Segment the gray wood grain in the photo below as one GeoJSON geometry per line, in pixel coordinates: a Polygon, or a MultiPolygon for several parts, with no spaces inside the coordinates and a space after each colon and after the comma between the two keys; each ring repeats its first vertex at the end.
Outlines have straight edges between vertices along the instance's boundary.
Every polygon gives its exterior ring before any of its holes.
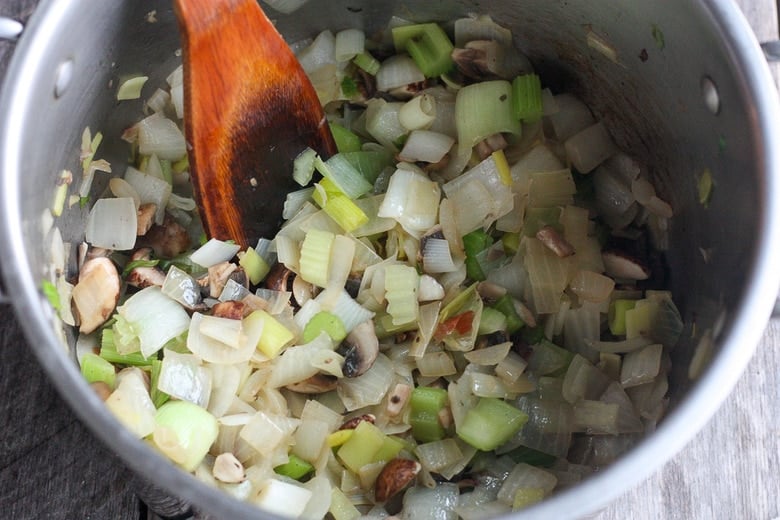
{"type": "MultiPolygon", "coordinates": [[[[132,477],[126,468],[78,422],[48,382],[29,351],[10,308],[0,305],[0,517],[15,519],[139,519],[143,513],[129,483],[132,477]]],[[[734,392],[711,421],[682,452],[643,483],[626,493],[598,515],[598,520],[698,519],[703,520],[772,520],[780,518],[780,320],[774,320],[769,325],[755,356],[734,392]]],[[[778,38],[777,6],[774,0],[739,0],[740,5],[761,41],[778,38]]],[[[29,16],[38,0],[0,0],[0,16],[13,14],[24,20],[29,16]]],[[[14,46],[0,41],[0,77],[14,46]]]]}

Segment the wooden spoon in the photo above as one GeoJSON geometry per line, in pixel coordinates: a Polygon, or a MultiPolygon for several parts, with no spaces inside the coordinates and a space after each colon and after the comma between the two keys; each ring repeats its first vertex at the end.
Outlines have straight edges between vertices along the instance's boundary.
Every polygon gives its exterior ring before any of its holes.
{"type": "Polygon", "coordinates": [[[188,153],[195,198],[208,236],[224,240],[234,240],[243,247],[254,246],[259,237],[273,238],[279,227],[285,195],[298,187],[292,179],[292,164],[295,157],[308,146],[327,158],[337,150],[315,91],[291,50],[258,5],[257,0],[173,0],[183,40],[185,130],[188,143],[188,153]]]}

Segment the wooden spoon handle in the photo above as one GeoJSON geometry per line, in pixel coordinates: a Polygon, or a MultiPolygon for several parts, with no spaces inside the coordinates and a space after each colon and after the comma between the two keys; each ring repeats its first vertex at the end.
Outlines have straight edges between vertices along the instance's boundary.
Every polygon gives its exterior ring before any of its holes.
{"type": "Polygon", "coordinates": [[[262,235],[271,238],[278,228],[285,195],[297,186],[292,180],[292,161],[307,145],[326,157],[336,152],[336,148],[315,90],[290,49],[255,0],[174,0],[183,39],[185,130],[188,139],[190,165],[195,195],[207,235],[225,240],[232,239],[244,246],[253,245],[262,235]]]}

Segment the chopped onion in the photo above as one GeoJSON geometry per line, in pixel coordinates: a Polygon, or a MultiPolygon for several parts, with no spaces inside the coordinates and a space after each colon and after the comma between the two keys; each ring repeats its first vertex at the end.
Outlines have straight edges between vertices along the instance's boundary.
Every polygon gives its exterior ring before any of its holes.
{"type": "Polygon", "coordinates": [[[621,368],[620,382],[624,388],[635,386],[652,381],[659,373],[661,362],[661,358],[663,351],[663,345],[659,344],[653,344],[642,348],[642,349],[629,353],[624,356],[621,368]]]}
{"type": "Polygon", "coordinates": [[[519,463],[507,477],[498,494],[498,500],[507,505],[513,505],[518,489],[542,489],[545,495],[549,494],[555,486],[557,481],[556,477],[548,471],[525,463],[519,463]]]}
{"type": "Polygon", "coordinates": [[[335,65],[336,61],[335,56],[335,37],[332,32],[327,30],[322,32],[317,36],[312,44],[297,54],[297,58],[302,67],[309,75],[327,65],[335,65]]]}
{"type": "Polygon", "coordinates": [[[418,234],[428,230],[436,224],[440,195],[439,185],[422,174],[416,171],[398,168],[391,178],[389,186],[378,212],[378,216],[393,218],[399,222],[405,230],[413,234],[418,234]]]}
{"type": "Polygon", "coordinates": [[[134,188],[138,194],[141,204],[152,203],[156,205],[155,222],[158,225],[162,225],[165,216],[165,212],[171,193],[172,189],[171,185],[167,182],[154,176],[144,173],[132,167],[128,167],[124,176],[124,180],[134,188]]]}
{"type": "Polygon", "coordinates": [[[390,150],[397,150],[396,143],[407,131],[401,124],[399,120],[399,114],[403,103],[397,102],[389,103],[382,99],[372,99],[367,103],[366,116],[366,131],[378,142],[386,148],[390,150]]]}
{"type": "Polygon", "coordinates": [[[595,120],[588,106],[572,94],[565,93],[557,95],[554,99],[558,107],[558,111],[550,116],[550,120],[556,136],[559,141],[562,142],[593,124],[595,120]]]}
{"type": "Polygon", "coordinates": [[[599,122],[582,130],[565,141],[566,156],[571,160],[574,167],[581,173],[589,173],[616,152],[617,150],[612,140],[603,124],[599,122]]]}
{"type": "Polygon", "coordinates": [[[149,79],[148,76],[137,76],[128,79],[122,82],[119,87],[116,96],[118,101],[138,99],[141,95],[141,91],[147,80],[149,79]]]}
{"type": "Polygon", "coordinates": [[[417,367],[421,375],[429,377],[441,377],[451,375],[457,373],[453,360],[449,353],[441,351],[439,352],[430,352],[417,359],[417,367]]]}
{"type": "Polygon", "coordinates": [[[505,132],[520,135],[521,127],[519,120],[515,119],[511,109],[512,89],[509,81],[497,80],[473,84],[459,90],[456,99],[456,123],[458,131],[458,142],[462,145],[471,147],[493,134],[505,132]]]}
{"type": "Polygon", "coordinates": [[[405,54],[401,54],[390,57],[382,63],[379,70],[376,75],[376,85],[378,90],[384,91],[388,91],[411,84],[417,83],[425,81],[425,77],[412,58],[405,54]]]}
{"type": "Polygon", "coordinates": [[[229,261],[237,254],[240,249],[239,245],[226,242],[212,238],[202,246],[191,254],[190,259],[195,263],[203,267],[208,268],[221,263],[229,261]]]}
{"type": "Polygon", "coordinates": [[[347,410],[352,411],[367,406],[379,404],[387,393],[393,380],[394,374],[393,363],[385,355],[380,353],[373,365],[367,372],[360,376],[353,378],[346,378],[339,380],[337,388],[338,394],[347,410]]]}
{"type": "Polygon", "coordinates": [[[399,159],[403,161],[414,162],[420,161],[432,163],[437,163],[447,154],[452,147],[455,141],[452,137],[427,130],[413,130],[410,134],[399,155],[399,159]]]}
{"type": "Polygon", "coordinates": [[[191,352],[209,363],[222,364],[234,364],[248,361],[253,355],[263,329],[256,327],[249,321],[244,321],[242,329],[243,333],[239,340],[238,347],[231,346],[206,335],[201,331],[203,318],[212,318],[198,313],[194,313],[192,317],[187,338],[187,347],[191,352]]]}
{"type": "Polygon", "coordinates": [[[184,157],[187,153],[184,135],[176,124],[159,113],[155,113],[137,123],[138,133],[139,152],[145,155],[155,154],[161,159],[176,161],[184,157]]]}
{"type": "Polygon", "coordinates": [[[429,93],[422,93],[404,104],[399,111],[399,121],[402,126],[408,130],[414,130],[427,129],[433,124],[437,117],[437,102],[435,97],[429,93]]]}
{"type": "Polygon", "coordinates": [[[419,486],[411,489],[404,494],[403,501],[403,520],[457,520],[457,514],[454,510],[458,500],[459,490],[457,484],[447,483],[440,483],[431,489],[419,486]]]}
{"type": "Polygon", "coordinates": [[[130,197],[112,199],[100,199],[96,201],[89,214],[86,225],[86,241],[94,247],[99,247],[112,250],[131,250],[135,245],[137,233],[137,212],[134,199],[130,197]]]}
{"type": "Polygon", "coordinates": [[[433,273],[454,272],[456,268],[451,256],[449,243],[446,239],[428,238],[425,242],[425,246],[423,252],[423,263],[424,271],[428,273],[433,273]]]}
{"type": "Polygon", "coordinates": [[[143,373],[139,368],[133,368],[119,373],[117,387],[107,399],[105,403],[107,407],[113,414],[134,436],[141,439],[151,434],[155,427],[155,407],[149,395],[143,373]]]}
{"type": "Polygon", "coordinates": [[[171,100],[171,97],[169,93],[162,89],[158,88],[149,98],[146,102],[146,107],[156,113],[159,112],[163,112],[168,104],[171,100]]]}
{"type": "Polygon", "coordinates": [[[364,51],[365,43],[365,34],[362,30],[356,29],[346,29],[337,33],[335,37],[335,55],[336,61],[341,62],[349,61],[364,51]]]}
{"type": "Polygon", "coordinates": [[[333,347],[331,339],[324,332],[310,342],[304,345],[288,347],[283,353],[274,360],[273,369],[270,378],[266,385],[271,388],[277,388],[285,386],[305,380],[313,376],[319,372],[319,368],[312,366],[312,353],[317,350],[323,349],[332,350],[333,347]]]}
{"type": "Polygon", "coordinates": [[[463,458],[463,454],[457,442],[451,438],[425,443],[417,446],[415,452],[424,468],[431,472],[439,473],[447,467],[457,463],[463,458]]]}
{"type": "Polygon", "coordinates": [[[597,400],[600,397],[611,381],[605,374],[595,367],[586,359],[579,355],[575,355],[568,368],[564,378],[562,390],[563,396],[569,403],[575,403],[583,399],[597,400]]]}
{"type": "Polygon", "coordinates": [[[173,397],[193,403],[204,408],[208,406],[212,388],[211,371],[202,365],[200,358],[191,354],[182,354],[169,350],[165,350],[158,382],[158,389],[173,397]]]}
{"type": "MultiPolygon", "coordinates": [[[[464,353],[464,357],[469,361],[477,365],[483,365],[488,366],[497,365],[503,361],[507,356],[512,346],[512,342],[506,342],[480,349],[464,353]]],[[[517,374],[518,378],[522,371],[522,370],[517,374]]],[[[498,373],[498,367],[496,369],[498,373]]]]}
{"type": "Polygon", "coordinates": [[[614,287],[615,283],[613,279],[595,272],[586,270],[580,270],[573,278],[569,285],[573,292],[583,299],[592,302],[602,302],[608,299],[614,287]]]}

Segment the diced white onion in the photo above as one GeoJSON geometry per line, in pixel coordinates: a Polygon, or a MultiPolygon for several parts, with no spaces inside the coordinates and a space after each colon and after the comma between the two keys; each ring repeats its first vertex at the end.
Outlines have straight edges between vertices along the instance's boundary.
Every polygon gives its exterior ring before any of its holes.
{"type": "Polygon", "coordinates": [[[399,111],[399,121],[402,126],[408,130],[428,129],[436,119],[436,109],[437,105],[436,98],[428,93],[424,93],[413,98],[402,106],[399,111]]]}
{"type": "Polygon", "coordinates": [[[155,113],[137,123],[138,133],[139,153],[146,155],[156,154],[161,159],[176,161],[184,157],[187,153],[184,135],[176,124],[159,113],[155,113]]]}
{"type": "Polygon", "coordinates": [[[137,209],[140,205],[140,199],[137,191],[126,180],[116,177],[109,180],[109,188],[114,196],[114,197],[119,198],[129,197],[132,198],[137,209]]]}
{"type": "Polygon", "coordinates": [[[432,163],[437,163],[447,154],[452,147],[455,141],[452,137],[427,130],[415,130],[410,133],[406,142],[399,155],[399,159],[403,161],[414,162],[420,161],[432,163]]]}
{"type": "Polygon", "coordinates": [[[393,364],[388,357],[380,353],[371,368],[363,375],[353,378],[346,378],[339,380],[337,388],[338,394],[347,410],[350,411],[367,406],[375,405],[380,403],[389,389],[395,375],[393,364]]]}
{"type": "Polygon", "coordinates": [[[595,120],[590,110],[586,104],[572,94],[566,93],[555,96],[555,101],[558,107],[558,111],[550,116],[550,121],[554,130],[555,134],[559,141],[563,142],[580,131],[593,124],[595,120]]]}
{"type": "Polygon", "coordinates": [[[336,63],[335,56],[335,37],[332,32],[326,30],[319,34],[311,45],[298,53],[297,58],[303,69],[310,75],[319,69],[327,65],[336,63]]]}
{"type": "Polygon", "coordinates": [[[199,358],[191,354],[180,354],[173,351],[165,350],[158,381],[159,390],[179,399],[191,402],[204,408],[208,406],[212,385],[211,374],[209,370],[202,366],[199,358]]]}
{"type": "Polygon", "coordinates": [[[163,294],[159,288],[154,286],[143,289],[132,295],[117,311],[131,326],[139,341],[142,354],[147,358],[157,352],[169,341],[187,331],[190,325],[190,318],[181,305],[163,294]]]}
{"type": "Polygon", "coordinates": [[[241,329],[244,333],[240,339],[238,348],[232,346],[205,335],[201,330],[202,320],[207,317],[197,312],[192,315],[192,317],[187,338],[187,349],[205,361],[217,364],[232,364],[246,362],[251,358],[257,346],[262,329],[258,330],[247,325],[246,330],[241,329]]]}
{"type": "Polygon", "coordinates": [[[426,273],[436,273],[451,272],[456,270],[456,266],[453,262],[448,241],[443,239],[429,238],[425,241],[425,247],[423,251],[423,266],[426,273]]]}
{"type": "Polygon", "coordinates": [[[112,250],[131,250],[135,245],[137,233],[137,213],[134,199],[129,197],[110,199],[100,199],[96,201],[89,214],[86,225],[86,241],[94,247],[99,247],[112,250]]]}
{"type": "Polygon", "coordinates": [[[622,362],[620,381],[624,388],[635,386],[652,381],[659,373],[663,349],[663,345],[659,344],[653,344],[625,355],[622,362]]]}
{"type": "Polygon", "coordinates": [[[523,489],[542,489],[545,495],[549,494],[553,489],[557,482],[557,478],[547,470],[524,463],[519,463],[507,477],[498,494],[498,500],[507,505],[512,505],[518,490],[523,489]]]}
{"type": "Polygon", "coordinates": [[[399,138],[406,134],[406,129],[400,124],[399,117],[399,112],[404,103],[396,102],[389,103],[382,99],[372,99],[367,103],[366,116],[366,131],[383,146],[390,150],[396,150],[396,143],[399,138]]]}
{"type": "Polygon", "coordinates": [[[164,220],[166,207],[168,203],[172,188],[170,184],[163,180],[154,176],[144,173],[132,167],[128,166],[123,179],[132,186],[138,194],[141,204],[152,203],[156,205],[155,222],[158,225],[162,225],[164,220]]]}
{"type": "Polygon", "coordinates": [[[580,270],[573,278],[569,285],[572,291],[582,299],[593,302],[601,302],[608,299],[614,287],[615,283],[613,279],[595,272],[586,270],[580,270]]]}
{"type": "Polygon", "coordinates": [[[108,398],[105,403],[107,407],[114,415],[116,419],[126,426],[131,434],[141,439],[151,434],[155,427],[155,414],[156,410],[146,386],[144,375],[140,369],[134,368],[120,374],[117,387],[108,398]]]}
{"type": "Polygon", "coordinates": [[[417,359],[416,363],[421,375],[429,377],[441,377],[455,374],[457,371],[452,358],[449,353],[442,351],[428,353],[417,359]]]}
{"type": "Polygon", "coordinates": [[[377,89],[381,91],[388,91],[411,84],[418,83],[424,81],[425,77],[412,58],[405,54],[399,54],[386,59],[381,65],[376,75],[377,89]]]}
{"type": "Polygon", "coordinates": [[[566,154],[576,169],[582,173],[588,173],[594,169],[617,151],[616,147],[603,124],[599,122],[579,132],[565,141],[566,154]]]}
{"type": "Polygon", "coordinates": [[[346,29],[337,33],[335,37],[335,57],[338,62],[343,62],[348,61],[364,51],[365,41],[365,34],[362,30],[356,29],[346,29]]]}
{"type": "Polygon", "coordinates": [[[398,168],[391,178],[389,186],[378,212],[379,217],[395,218],[409,233],[421,233],[428,230],[436,224],[440,195],[440,189],[438,184],[417,171],[398,168]]]}
{"type": "Polygon", "coordinates": [[[240,245],[226,242],[212,238],[202,246],[195,251],[190,255],[190,259],[195,263],[203,267],[208,268],[223,262],[229,261],[237,254],[240,249],[240,245]]]}

